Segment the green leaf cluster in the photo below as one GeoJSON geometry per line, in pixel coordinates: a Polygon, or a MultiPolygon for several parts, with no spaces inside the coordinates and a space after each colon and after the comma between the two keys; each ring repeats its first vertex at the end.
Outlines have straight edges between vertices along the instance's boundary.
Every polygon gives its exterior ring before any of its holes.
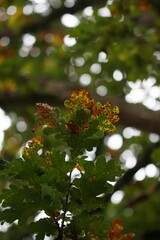
{"type": "MultiPolygon", "coordinates": [[[[47,145],[44,138],[39,136],[34,137],[23,149],[21,158],[13,160],[11,163],[2,168],[0,174],[5,176],[9,185],[1,191],[0,198],[2,205],[2,212],[0,220],[3,224],[5,222],[12,223],[18,219],[18,225],[25,227],[31,234],[36,233],[36,239],[41,240],[50,235],[59,240],[66,238],[75,239],[87,237],[87,233],[91,231],[99,237],[106,228],[103,219],[103,214],[96,213],[97,209],[101,209],[102,213],[105,206],[105,195],[113,192],[113,187],[110,182],[116,181],[116,178],[121,176],[122,172],[120,167],[115,160],[106,161],[105,156],[100,156],[91,161],[87,160],[86,150],[90,151],[98,145],[98,140],[103,137],[103,131],[98,127],[102,120],[107,122],[108,116],[103,113],[98,117],[99,112],[95,112],[98,116],[93,118],[93,113],[90,107],[90,102],[94,102],[89,98],[83,99],[75,91],[74,98],[69,101],[75,104],[75,109],[71,110],[66,117],[61,116],[60,110],[53,108],[46,104],[39,104],[37,112],[37,124],[44,125],[43,134],[49,135],[53,134],[57,138],[61,140],[63,146],[55,148],[48,149],[47,145]],[[44,218],[36,221],[36,217],[40,211],[44,211],[47,216],[44,218]],[[100,227],[96,227],[99,221],[101,222],[100,227]],[[75,98],[78,105],[74,103],[75,98]]],[[[88,95],[83,89],[79,92],[88,95]]]]}

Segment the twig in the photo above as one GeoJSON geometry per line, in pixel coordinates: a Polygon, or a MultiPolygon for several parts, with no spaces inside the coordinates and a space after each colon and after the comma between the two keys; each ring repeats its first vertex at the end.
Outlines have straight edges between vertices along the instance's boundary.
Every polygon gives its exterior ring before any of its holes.
{"type": "Polygon", "coordinates": [[[57,226],[58,231],[60,234],[60,227],[58,222],[56,218],[53,216],[54,221],[57,226]]]}
{"type": "Polygon", "coordinates": [[[63,238],[63,230],[65,225],[64,225],[66,213],[67,211],[68,202],[70,193],[70,189],[72,185],[71,181],[71,177],[72,171],[70,171],[69,178],[69,183],[66,195],[66,197],[64,205],[64,211],[62,221],[61,227],[59,228],[59,232],[58,236],[56,240],[62,240],[63,238]]]}
{"type": "Polygon", "coordinates": [[[62,223],[61,229],[62,228],[63,230],[64,226],[65,217],[67,210],[68,201],[69,199],[70,189],[72,185],[71,181],[71,177],[72,171],[70,171],[69,180],[69,184],[66,196],[66,199],[64,207],[64,213],[62,223]]]}
{"type": "Polygon", "coordinates": [[[150,197],[159,190],[160,190],[160,181],[159,181],[155,183],[152,187],[147,190],[149,191],[144,192],[138,196],[129,201],[126,206],[128,207],[132,207],[141,202],[148,199],[150,197]]]}

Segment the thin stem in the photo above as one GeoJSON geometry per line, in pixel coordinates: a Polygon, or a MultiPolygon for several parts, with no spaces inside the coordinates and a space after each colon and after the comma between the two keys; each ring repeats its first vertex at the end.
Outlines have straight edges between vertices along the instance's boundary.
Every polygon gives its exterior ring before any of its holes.
{"type": "Polygon", "coordinates": [[[57,227],[59,233],[61,229],[57,220],[55,217],[53,217],[54,221],[57,226],[57,227]]]}
{"type": "Polygon", "coordinates": [[[61,229],[65,228],[64,227],[65,215],[66,215],[68,202],[70,193],[70,189],[72,185],[71,181],[71,177],[72,171],[70,171],[69,179],[69,183],[66,195],[66,198],[64,206],[64,212],[63,216],[61,229]]]}
{"type": "MultiPolygon", "coordinates": [[[[59,233],[57,238],[55,239],[58,240],[62,240],[63,238],[63,233],[65,218],[67,210],[68,202],[70,193],[70,189],[72,185],[71,181],[71,177],[72,171],[70,171],[69,178],[69,183],[66,195],[65,203],[64,204],[64,211],[62,221],[61,227],[58,227],[58,231],[59,233]]],[[[59,222],[55,221],[57,222],[56,224],[59,222]]]]}

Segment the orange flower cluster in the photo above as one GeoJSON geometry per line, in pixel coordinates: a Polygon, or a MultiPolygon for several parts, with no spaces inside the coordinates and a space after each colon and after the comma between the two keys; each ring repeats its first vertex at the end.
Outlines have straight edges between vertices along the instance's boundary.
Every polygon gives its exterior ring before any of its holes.
{"type": "Polygon", "coordinates": [[[22,155],[24,159],[28,159],[31,158],[30,149],[28,147],[24,147],[22,151],[22,155]]]}
{"type": "MultiPolygon", "coordinates": [[[[89,232],[87,233],[88,237],[92,240],[129,240],[133,239],[133,238],[135,235],[131,233],[125,234],[121,233],[123,232],[123,228],[122,224],[120,220],[115,220],[112,224],[112,228],[109,232],[109,236],[108,236],[109,238],[106,237],[100,238],[96,236],[91,232],[89,232]]],[[[108,233],[108,231],[104,231],[104,233],[108,233]]]]}
{"type": "Polygon", "coordinates": [[[76,169],[80,171],[81,172],[83,172],[85,170],[77,163],[74,168],[73,170],[76,169]]]}
{"type": "Polygon", "coordinates": [[[43,138],[41,136],[38,136],[34,137],[29,143],[28,141],[28,146],[32,148],[38,148],[36,147],[40,148],[38,147],[43,147],[43,138]]]}
{"type": "Polygon", "coordinates": [[[22,156],[26,159],[27,157],[27,159],[31,158],[32,154],[33,154],[43,147],[43,138],[39,136],[36,136],[38,137],[34,137],[31,141],[28,142],[28,147],[24,147],[22,152],[22,156]]]}
{"type": "MultiPolygon", "coordinates": [[[[70,110],[71,112],[69,118],[69,119],[65,124],[66,128],[70,131],[70,133],[78,136],[83,132],[89,129],[90,128],[90,124],[97,122],[97,129],[108,132],[114,132],[116,128],[114,125],[119,119],[118,115],[119,111],[118,107],[112,107],[110,103],[106,102],[107,103],[103,105],[99,102],[95,103],[93,98],[91,98],[90,93],[84,89],[77,89],[79,90],[72,91],[70,95],[70,99],[66,100],[64,104],[66,108],[70,110]]],[[[37,125],[45,125],[54,128],[58,127],[58,120],[56,123],[54,109],[47,104],[45,103],[37,103],[37,110],[35,114],[37,115],[37,125]]]]}
{"type": "Polygon", "coordinates": [[[144,0],[145,1],[140,1],[139,4],[139,9],[142,11],[147,12],[151,10],[152,8],[152,6],[148,1],[144,0]]]}
{"type": "Polygon", "coordinates": [[[45,161],[47,165],[51,166],[52,162],[51,164],[51,159],[50,158],[46,158],[45,161]]]}
{"type": "Polygon", "coordinates": [[[50,127],[55,128],[56,126],[55,120],[54,117],[53,107],[52,107],[45,103],[38,103],[36,104],[37,110],[35,114],[36,115],[39,117],[38,120],[38,125],[46,125],[50,127]]]}
{"type": "Polygon", "coordinates": [[[93,111],[92,117],[96,119],[100,119],[99,128],[100,129],[104,131],[111,132],[115,131],[116,127],[113,124],[117,122],[119,119],[118,115],[119,113],[119,108],[116,106],[115,105],[112,109],[112,104],[111,106],[110,102],[106,102],[103,106],[101,103],[97,102],[93,107],[92,111],[93,111]]]}
{"type": "Polygon", "coordinates": [[[78,125],[77,121],[71,120],[67,122],[66,125],[68,129],[69,129],[71,133],[76,135],[79,136],[81,132],[83,132],[88,129],[89,129],[89,126],[88,121],[84,121],[84,125],[80,126],[81,125],[78,125]]]}
{"type": "Polygon", "coordinates": [[[45,153],[46,156],[53,154],[53,152],[52,151],[46,150],[45,153]]]}
{"type": "Polygon", "coordinates": [[[71,120],[67,122],[66,125],[68,129],[69,129],[72,134],[79,136],[81,131],[80,127],[79,127],[75,121],[71,120]]]}
{"type": "MultiPolygon", "coordinates": [[[[26,159],[32,159],[30,158],[35,159],[37,157],[38,153],[39,150],[43,148],[43,138],[39,136],[36,137],[35,137],[30,141],[28,143],[28,147],[24,147],[22,153],[23,158],[26,159]]],[[[51,166],[52,163],[51,162],[52,160],[50,156],[54,152],[46,150],[48,151],[45,151],[45,155],[46,157],[44,163],[44,165],[39,166],[39,168],[40,172],[44,172],[46,165],[51,166]]]]}
{"type": "Polygon", "coordinates": [[[77,89],[79,90],[72,91],[70,95],[70,99],[65,101],[65,104],[64,102],[65,107],[71,110],[72,111],[74,111],[78,109],[87,109],[92,107],[94,103],[94,98],[93,100],[90,96],[90,93],[87,91],[83,89],[77,89]]]}
{"type": "MultiPolygon", "coordinates": [[[[105,240],[105,239],[102,239],[102,238],[101,239],[96,236],[94,236],[94,234],[92,232],[89,232],[87,233],[88,236],[91,240],[105,240]]],[[[107,240],[107,239],[106,240],[107,240]]]]}
{"type": "Polygon", "coordinates": [[[94,104],[94,99],[91,98],[89,92],[83,89],[79,89],[77,90],[72,92],[70,96],[70,99],[65,101],[65,105],[67,109],[68,107],[72,112],[76,112],[78,110],[83,109],[85,113],[85,114],[89,116],[89,118],[85,118],[85,116],[80,116],[80,118],[71,118],[66,124],[67,128],[70,129],[71,134],[80,135],[81,132],[87,130],[92,122],[96,119],[99,123],[98,125],[98,129],[108,132],[114,132],[116,128],[114,125],[119,119],[118,115],[119,113],[119,109],[117,106],[113,107],[111,105],[109,102],[105,102],[107,103],[103,105],[102,104],[98,102],[94,104]]]}
{"type": "Polygon", "coordinates": [[[71,118],[66,124],[67,128],[69,129],[71,133],[76,135],[79,136],[81,132],[83,132],[87,130],[88,128],[89,130],[89,124],[88,113],[84,111],[82,112],[84,113],[80,113],[76,115],[71,117],[71,118]]]}
{"type": "Polygon", "coordinates": [[[49,156],[53,154],[53,152],[48,150],[46,151],[45,152],[46,159],[45,160],[46,164],[50,166],[52,163],[51,162],[51,158],[49,156]]]}
{"type": "Polygon", "coordinates": [[[131,233],[126,234],[122,234],[123,230],[122,222],[119,220],[115,220],[112,224],[112,228],[109,232],[109,239],[107,240],[128,240],[133,239],[133,238],[135,235],[131,233]]]}

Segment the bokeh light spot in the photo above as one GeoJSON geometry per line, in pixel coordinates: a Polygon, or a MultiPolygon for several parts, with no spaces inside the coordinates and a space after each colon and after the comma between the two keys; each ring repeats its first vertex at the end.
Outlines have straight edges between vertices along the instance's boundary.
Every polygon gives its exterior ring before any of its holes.
{"type": "Polygon", "coordinates": [[[19,121],[16,126],[18,131],[21,132],[22,132],[26,131],[27,127],[27,125],[25,121],[19,121]]]}
{"type": "Polygon", "coordinates": [[[23,9],[23,14],[25,15],[29,15],[33,13],[33,6],[29,4],[28,4],[24,6],[23,9]]]}
{"type": "Polygon", "coordinates": [[[80,22],[78,18],[76,16],[66,13],[68,14],[64,14],[61,19],[62,24],[67,27],[69,28],[73,28],[79,25],[80,22]]]}
{"type": "Polygon", "coordinates": [[[135,173],[134,178],[136,181],[143,181],[145,178],[145,170],[146,169],[142,168],[140,169],[135,173]]]}
{"type": "Polygon", "coordinates": [[[3,48],[4,47],[8,46],[10,42],[10,38],[7,36],[3,36],[0,40],[0,44],[3,48]]]}
{"type": "Polygon", "coordinates": [[[120,190],[119,190],[114,193],[113,194],[111,197],[111,202],[114,204],[119,204],[122,200],[124,196],[124,192],[120,190]]]}
{"type": "Polygon", "coordinates": [[[12,5],[8,7],[7,10],[7,14],[10,15],[14,15],[16,13],[17,9],[17,7],[12,5]]]}
{"type": "Polygon", "coordinates": [[[159,172],[157,168],[154,164],[148,164],[145,168],[145,172],[147,177],[149,178],[153,178],[157,176],[158,176],[159,172]]]}
{"type": "Polygon", "coordinates": [[[121,136],[122,135],[116,134],[112,135],[112,136],[108,138],[109,137],[105,137],[104,141],[107,146],[112,149],[117,150],[121,148],[123,144],[123,140],[121,136]]]}
{"type": "Polygon", "coordinates": [[[107,94],[107,88],[105,86],[101,85],[100,87],[99,85],[96,89],[97,94],[100,96],[106,96],[107,94]]]}
{"type": "Polygon", "coordinates": [[[100,64],[96,63],[95,63],[91,65],[90,70],[93,74],[99,74],[100,73],[102,69],[100,64]]]}
{"type": "Polygon", "coordinates": [[[64,44],[69,47],[71,47],[75,45],[76,43],[76,39],[72,37],[71,37],[68,35],[66,35],[63,40],[64,40],[64,44]]]}
{"type": "Polygon", "coordinates": [[[98,11],[98,15],[102,17],[111,17],[111,11],[106,7],[102,7],[104,8],[100,8],[98,11]]]}
{"type": "Polygon", "coordinates": [[[91,76],[88,74],[82,74],[80,77],[79,81],[82,86],[86,86],[90,84],[91,82],[91,76]]]}
{"type": "Polygon", "coordinates": [[[115,70],[113,73],[113,78],[117,81],[121,81],[123,79],[123,75],[121,71],[119,70],[115,70]]]}

